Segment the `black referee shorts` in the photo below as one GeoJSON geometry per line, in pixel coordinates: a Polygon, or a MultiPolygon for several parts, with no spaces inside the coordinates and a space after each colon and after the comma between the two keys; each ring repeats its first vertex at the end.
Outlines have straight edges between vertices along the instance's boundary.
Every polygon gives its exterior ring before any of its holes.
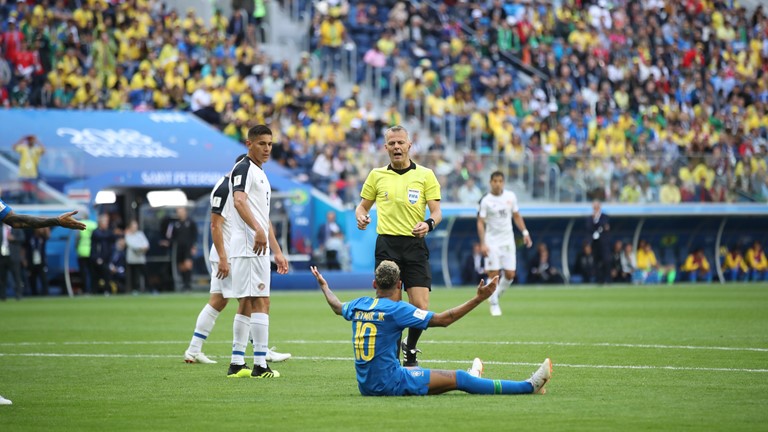
{"type": "Polygon", "coordinates": [[[176,262],[181,263],[188,259],[194,259],[191,252],[192,246],[186,245],[178,245],[176,252],[176,262]]]}
{"type": "Polygon", "coordinates": [[[375,267],[377,268],[382,261],[389,260],[394,261],[399,267],[404,288],[417,287],[427,287],[431,290],[431,283],[432,279],[431,270],[429,262],[429,251],[424,238],[401,236],[379,235],[376,240],[375,257],[375,267]]]}

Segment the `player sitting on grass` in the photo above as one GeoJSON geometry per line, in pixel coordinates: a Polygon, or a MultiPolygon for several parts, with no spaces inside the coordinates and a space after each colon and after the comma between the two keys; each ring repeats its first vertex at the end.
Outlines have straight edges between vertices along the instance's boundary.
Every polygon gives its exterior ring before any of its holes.
{"type": "Polygon", "coordinates": [[[475,296],[464,304],[437,314],[433,312],[419,309],[409,303],[401,301],[400,270],[393,261],[382,261],[376,270],[373,286],[376,290],[376,298],[364,297],[342,304],[331,290],[323,277],[313,265],[311,269],[332,310],[353,323],[355,364],[359,391],[366,396],[393,396],[439,394],[454,390],[475,394],[516,394],[545,393],[545,386],[551,377],[552,367],[550,359],[546,359],[536,372],[526,381],[493,380],[480,378],[483,368],[481,360],[476,358],[470,370],[432,370],[419,367],[407,368],[400,366],[397,349],[400,336],[404,329],[412,327],[424,330],[428,327],[445,327],[460,319],[488,298],[496,288],[499,277],[495,277],[486,285],[481,279],[475,296]]]}

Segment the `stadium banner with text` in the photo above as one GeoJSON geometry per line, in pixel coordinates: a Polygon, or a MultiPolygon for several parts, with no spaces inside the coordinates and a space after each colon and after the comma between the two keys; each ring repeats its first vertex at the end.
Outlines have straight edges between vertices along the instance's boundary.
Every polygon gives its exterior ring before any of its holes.
{"type": "MultiPolygon", "coordinates": [[[[26,136],[33,135],[45,146],[46,152],[40,161],[39,170],[42,179],[51,178],[63,179],[63,191],[68,194],[71,189],[81,195],[87,191],[92,199],[99,190],[110,188],[154,188],[161,189],[208,188],[213,186],[220,177],[230,171],[237,156],[246,152],[245,147],[189,113],[168,111],[141,112],[12,109],[0,111],[0,148],[9,149],[26,136]]],[[[288,209],[293,241],[298,244],[311,237],[311,187],[293,180],[290,172],[276,163],[269,162],[264,167],[273,189],[293,196],[288,209]]]]}

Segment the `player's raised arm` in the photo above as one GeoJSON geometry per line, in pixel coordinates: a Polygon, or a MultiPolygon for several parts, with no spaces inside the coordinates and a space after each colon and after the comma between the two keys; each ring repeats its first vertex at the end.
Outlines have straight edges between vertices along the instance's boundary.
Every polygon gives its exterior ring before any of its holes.
{"type": "Polygon", "coordinates": [[[478,285],[476,296],[463,304],[440,313],[433,315],[429,323],[429,327],[446,327],[462,318],[485,300],[489,298],[491,294],[495,291],[498,281],[498,276],[494,276],[486,285],[482,279],[478,285]]]}
{"type": "Polygon", "coordinates": [[[319,286],[325,296],[327,302],[335,314],[341,315],[342,311],[342,304],[335,294],[331,290],[323,277],[319,272],[316,266],[309,266],[312,273],[316,278],[319,286]]]}

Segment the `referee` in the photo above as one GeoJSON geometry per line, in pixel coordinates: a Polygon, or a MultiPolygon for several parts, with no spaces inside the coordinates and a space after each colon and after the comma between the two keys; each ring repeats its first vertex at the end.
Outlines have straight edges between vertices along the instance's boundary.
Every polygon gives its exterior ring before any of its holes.
{"type": "MultiPolygon", "coordinates": [[[[409,157],[411,143],[407,130],[401,126],[393,126],[384,133],[385,147],[391,162],[385,167],[372,169],[362,187],[361,202],[355,210],[358,229],[365,230],[370,222],[369,211],[375,202],[378,210],[377,237],[375,253],[375,268],[384,260],[394,261],[401,268],[401,278],[410,303],[422,310],[428,310],[432,276],[429,261],[429,252],[424,237],[439,224],[442,218],[440,203],[441,195],[440,186],[432,170],[415,164],[409,157]],[[427,206],[431,217],[425,220],[427,206]]],[[[410,328],[407,339],[402,345],[405,356],[404,366],[418,366],[416,345],[423,330],[410,328]]]]}

